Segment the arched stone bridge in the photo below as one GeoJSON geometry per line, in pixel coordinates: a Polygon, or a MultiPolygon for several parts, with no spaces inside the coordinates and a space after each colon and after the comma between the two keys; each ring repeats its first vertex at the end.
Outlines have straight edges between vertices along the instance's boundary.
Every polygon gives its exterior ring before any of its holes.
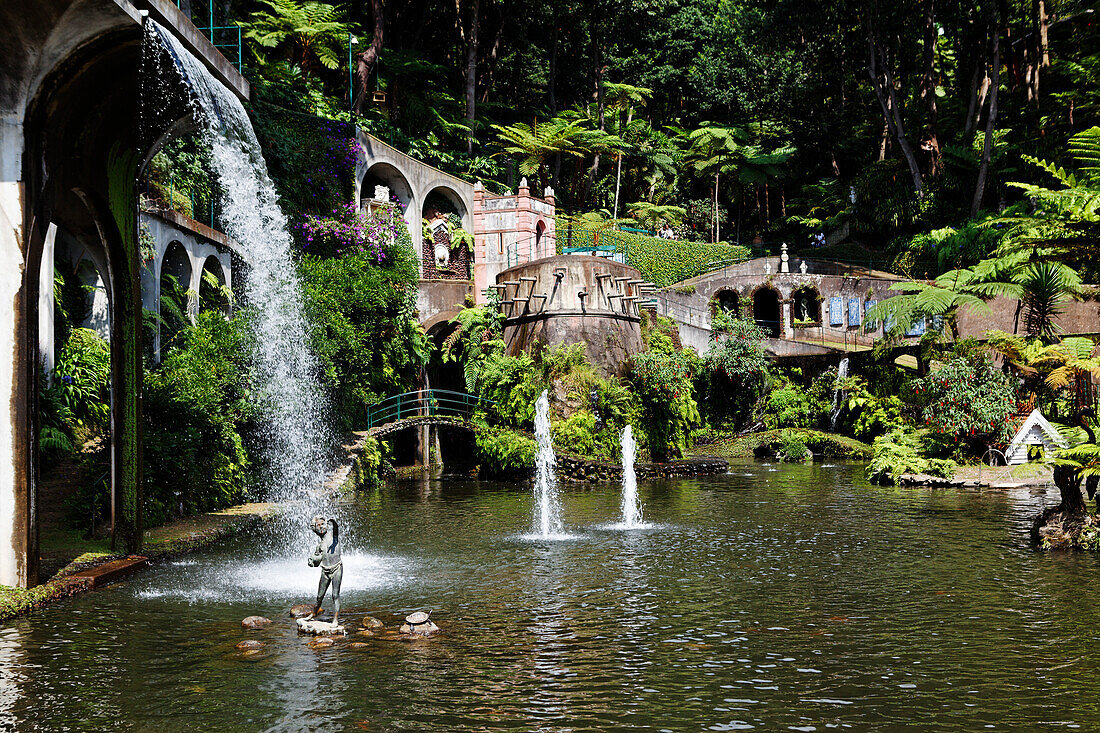
{"type": "Polygon", "coordinates": [[[370,428],[366,434],[377,439],[384,439],[404,429],[426,427],[450,427],[463,428],[474,432],[479,428],[468,419],[455,416],[433,415],[410,417],[387,423],[383,425],[370,428]]]}

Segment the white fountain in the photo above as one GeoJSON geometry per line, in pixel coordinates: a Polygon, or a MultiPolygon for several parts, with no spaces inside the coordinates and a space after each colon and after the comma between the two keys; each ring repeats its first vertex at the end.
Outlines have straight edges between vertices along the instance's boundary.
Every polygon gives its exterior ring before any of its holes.
{"type": "MultiPolygon", "coordinates": [[[[835,432],[837,420],[841,410],[841,403],[842,391],[838,385],[834,390],[833,404],[830,416],[830,431],[835,432]]],[[[838,383],[847,378],[849,366],[849,359],[846,357],[841,359],[838,366],[837,381],[838,383]]]]}
{"type": "Polygon", "coordinates": [[[558,490],[556,474],[556,458],[552,443],[549,413],[548,391],[544,390],[536,403],[535,430],[537,445],[536,468],[534,488],[535,504],[533,522],[533,535],[541,539],[559,539],[564,537],[561,515],[562,510],[558,490]]]}
{"type": "Polygon", "coordinates": [[[632,427],[628,424],[623,430],[621,436],[622,467],[623,467],[620,527],[626,529],[635,529],[643,527],[642,513],[638,498],[635,468],[637,445],[632,435],[632,427]]]}

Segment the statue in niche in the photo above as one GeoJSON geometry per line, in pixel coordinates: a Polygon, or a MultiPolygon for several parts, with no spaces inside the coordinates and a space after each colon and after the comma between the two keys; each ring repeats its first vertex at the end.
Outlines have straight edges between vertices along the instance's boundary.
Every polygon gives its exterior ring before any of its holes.
{"type": "Polygon", "coordinates": [[[450,266],[451,246],[451,240],[447,225],[447,221],[443,214],[437,211],[430,222],[430,228],[433,236],[434,254],[437,268],[441,269],[445,269],[450,266]]]}
{"type": "Polygon", "coordinates": [[[342,560],[338,526],[336,520],[319,515],[312,518],[311,529],[321,539],[307,562],[310,567],[321,567],[321,573],[315,605],[307,620],[313,619],[320,612],[323,599],[331,585],[334,611],[332,626],[339,626],[340,598],[340,591],[342,579],[342,560]]]}

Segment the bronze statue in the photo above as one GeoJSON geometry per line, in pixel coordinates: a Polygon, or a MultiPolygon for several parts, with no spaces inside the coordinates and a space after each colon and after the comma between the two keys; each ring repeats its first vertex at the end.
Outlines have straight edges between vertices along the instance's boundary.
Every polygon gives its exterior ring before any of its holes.
{"type": "Polygon", "coordinates": [[[342,577],[342,560],[338,526],[336,520],[318,515],[312,519],[311,528],[321,539],[308,561],[310,567],[321,567],[321,573],[315,606],[308,619],[312,619],[320,612],[323,599],[331,584],[332,591],[334,614],[332,622],[333,626],[339,626],[340,592],[342,577]]]}

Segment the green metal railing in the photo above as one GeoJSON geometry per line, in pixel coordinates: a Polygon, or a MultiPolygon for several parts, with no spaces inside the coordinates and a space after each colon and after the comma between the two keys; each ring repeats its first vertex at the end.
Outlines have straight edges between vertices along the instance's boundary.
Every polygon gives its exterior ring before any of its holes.
{"type": "Polygon", "coordinates": [[[406,418],[416,417],[445,416],[467,418],[479,407],[491,405],[492,401],[470,394],[448,390],[430,389],[404,393],[390,397],[372,405],[367,410],[367,430],[406,418]]]}
{"type": "MultiPolygon", "coordinates": [[[[214,0],[208,0],[207,7],[207,26],[198,26],[193,9],[191,13],[191,19],[196,27],[239,73],[243,73],[243,58],[241,29],[240,25],[219,26],[215,24],[214,0]]],[[[182,9],[182,0],[175,0],[176,7],[182,9]]]]}

